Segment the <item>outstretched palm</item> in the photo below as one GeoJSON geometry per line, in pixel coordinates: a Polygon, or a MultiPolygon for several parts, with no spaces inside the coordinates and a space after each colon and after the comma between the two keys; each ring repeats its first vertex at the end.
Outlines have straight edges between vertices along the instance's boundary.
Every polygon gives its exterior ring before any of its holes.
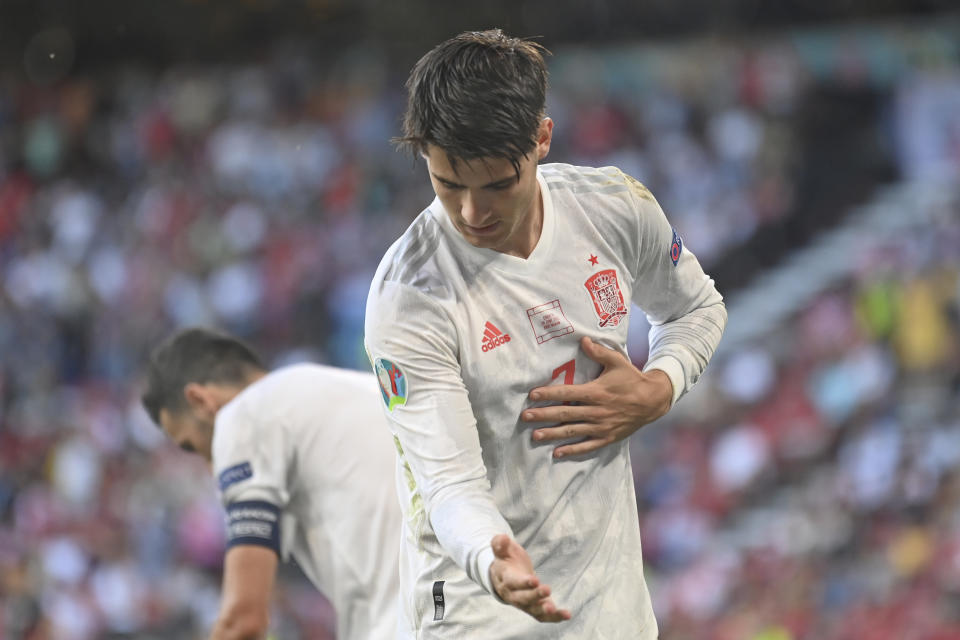
{"type": "Polygon", "coordinates": [[[541,584],[534,571],[532,561],[523,547],[507,535],[503,534],[494,537],[490,543],[496,557],[490,567],[490,574],[493,587],[501,600],[527,613],[541,622],[559,622],[570,619],[571,615],[570,611],[558,609],[550,596],[551,592],[549,585],[541,584]]]}

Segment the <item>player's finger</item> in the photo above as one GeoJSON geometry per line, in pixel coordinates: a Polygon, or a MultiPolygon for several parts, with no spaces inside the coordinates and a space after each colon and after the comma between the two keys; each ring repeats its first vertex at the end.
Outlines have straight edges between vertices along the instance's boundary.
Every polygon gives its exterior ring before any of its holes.
{"type": "Polygon", "coordinates": [[[550,622],[560,622],[570,620],[572,616],[571,611],[563,609],[557,609],[554,613],[550,614],[551,616],[550,622]]]}
{"type": "Polygon", "coordinates": [[[564,402],[580,402],[588,404],[599,404],[598,387],[593,381],[588,383],[569,385],[554,385],[534,388],[529,394],[529,398],[533,401],[564,402]]]}
{"type": "Polygon", "coordinates": [[[505,588],[512,591],[532,589],[538,587],[540,584],[536,575],[530,573],[507,568],[501,575],[501,585],[505,588]]]}
{"type": "Polygon", "coordinates": [[[532,435],[533,440],[539,442],[544,442],[563,439],[596,436],[596,425],[588,423],[570,423],[548,428],[543,428],[535,430],[532,435]]]}
{"type": "Polygon", "coordinates": [[[549,617],[554,622],[565,620],[568,620],[573,616],[569,610],[562,609],[558,609],[552,599],[548,599],[544,601],[542,606],[544,615],[549,617]]]}
{"type": "Polygon", "coordinates": [[[626,363],[629,363],[629,359],[620,352],[602,345],[593,341],[588,337],[583,337],[580,342],[581,348],[587,356],[596,362],[606,367],[610,367],[626,363]]]}
{"type": "Polygon", "coordinates": [[[558,423],[594,421],[608,414],[603,407],[592,405],[576,404],[578,405],[559,405],[527,409],[522,412],[521,417],[525,422],[547,422],[558,423]]]}
{"type": "Polygon", "coordinates": [[[559,622],[570,619],[571,615],[569,611],[558,609],[552,599],[547,598],[527,612],[541,622],[559,622]]]}
{"type": "Polygon", "coordinates": [[[517,607],[525,609],[533,607],[545,599],[549,597],[549,587],[540,584],[537,588],[514,590],[508,593],[507,601],[517,607]]]}
{"type": "Polygon", "coordinates": [[[580,442],[562,446],[555,449],[553,454],[554,458],[565,458],[571,456],[589,453],[603,447],[612,442],[609,438],[591,438],[580,442]]]}

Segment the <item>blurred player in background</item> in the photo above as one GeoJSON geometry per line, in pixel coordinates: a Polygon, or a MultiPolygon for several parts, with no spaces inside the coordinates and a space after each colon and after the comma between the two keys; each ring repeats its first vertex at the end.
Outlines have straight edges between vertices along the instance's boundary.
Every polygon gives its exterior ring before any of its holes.
{"type": "Polygon", "coordinates": [[[646,188],[614,167],[595,169],[559,164],[537,165],[549,152],[553,123],[545,114],[546,71],[540,46],[495,31],[465,33],[439,45],[417,62],[408,81],[409,98],[401,141],[423,156],[437,197],[384,256],[371,287],[366,314],[366,345],[383,390],[389,421],[406,466],[402,486],[406,533],[401,553],[401,627],[408,638],[624,638],[653,640],[658,633],[643,572],[637,508],[626,437],[663,415],[698,379],[718,344],[727,319],[723,300],[646,188]],[[651,323],[649,362],[641,372],[625,356],[630,301],[644,309],[651,323]]]}
{"type": "Polygon", "coordinates": [[[172,336],[152,352],[147,371],[147,387],[142,400],[151,417],[176,444],[211,461],[229,522],[220,614],[211,637],[216,639],[261,638],[266,633],[271,596],[278,560],[291,554],[311,581],[331,601],[337,613],[337,637],[349,640],[393,638],[396,632],[397,566],[400,513],[391,472],[396,456],[384,430],[376,383],[369,374],[310,364],[296,365],[268,372],[248,346],[231,337],[203,329],[187,329],[172,336]]]}

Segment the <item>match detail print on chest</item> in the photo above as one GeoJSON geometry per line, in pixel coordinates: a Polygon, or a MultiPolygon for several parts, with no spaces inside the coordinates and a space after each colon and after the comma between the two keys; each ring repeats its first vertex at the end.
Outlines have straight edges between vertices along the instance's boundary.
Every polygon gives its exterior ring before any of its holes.
{"type": "Polygon", "coordinates": [[[481,326],[474,330],[480,343],[481,357],[496,350],[505,355],[512,350],[507,346],[518,339],[526,342],[530,337],[538,347],[556,339],[576,333],[578,329],[606,331],[616,330],[626,318],[629,310],[629,291],[624,292],[625,283],[618,269],[604,260],[598,252],[587,252],[582,258],[583,263],[560,278],[554,288],[532,287],[526,290],[514,287],[489,301],[479,310],[481,326]]]}

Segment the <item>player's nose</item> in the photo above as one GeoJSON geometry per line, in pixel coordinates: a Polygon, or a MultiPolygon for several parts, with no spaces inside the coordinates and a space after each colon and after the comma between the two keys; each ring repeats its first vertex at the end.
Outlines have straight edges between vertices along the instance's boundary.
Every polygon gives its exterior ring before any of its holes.
{"type": "Polygon", "coordinates": [[[461,202],[461,217],[467,225],[475,227],[481,227],[490,224],[489,208],[484,204],[482,200],[467,190],[461,202]]]}

